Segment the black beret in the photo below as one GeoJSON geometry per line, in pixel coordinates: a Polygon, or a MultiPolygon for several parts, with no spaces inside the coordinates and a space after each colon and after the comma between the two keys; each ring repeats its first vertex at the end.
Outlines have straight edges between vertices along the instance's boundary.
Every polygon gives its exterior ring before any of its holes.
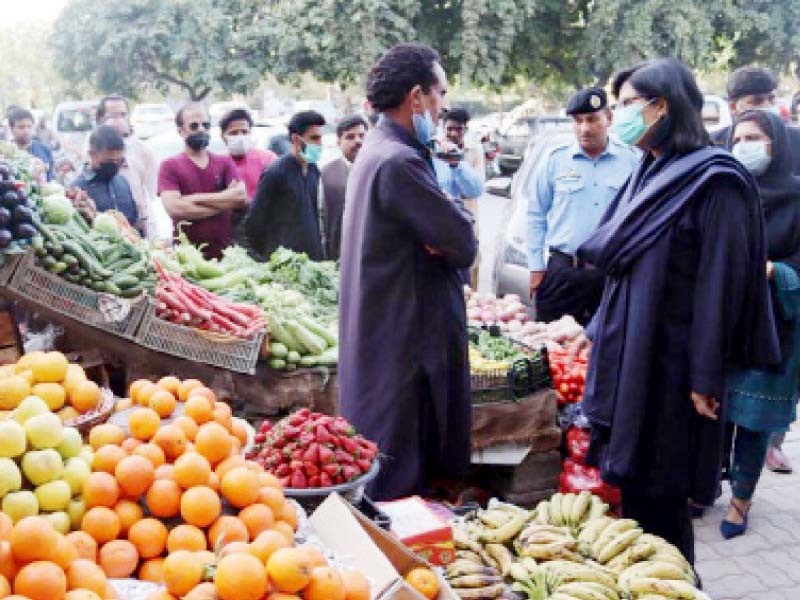
{"type": "Polygon", "coordinates": [[[602,88],[590,87],[578,91],[571,97],[566,106],[566,114],[570,115],[595,112],[607,108],[607,94],[602,88]]]}
{"type": "Polygon", "coordinates": [[[750,66],[745,66],[734,71],[730,77],[727,84],[727,94],[729,100],[734,101],[745,96],[759,94],[767,94],[776,90],[778,86],[778,81],[775,75],[768,69],[762,67],[750,66]]]}

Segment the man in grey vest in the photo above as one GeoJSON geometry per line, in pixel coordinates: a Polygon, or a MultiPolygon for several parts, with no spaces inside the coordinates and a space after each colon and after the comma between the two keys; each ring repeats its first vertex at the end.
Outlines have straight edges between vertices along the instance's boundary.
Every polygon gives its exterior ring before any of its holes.
{"type": "Polygon", "coordinates": [[[348,175],[351,167],[363,143],[367,128],[367,124],[363,117],[357,115],[343,119],[337,126],[338,145],[342,153],[342,157],[326,165],[321,171],[320,194],[320,217],[322,222],[320,228],[323,233],[323,245],[326,260],[338,260],[340,253],[342,222],[345,200],[345,193],[348,175]]]}

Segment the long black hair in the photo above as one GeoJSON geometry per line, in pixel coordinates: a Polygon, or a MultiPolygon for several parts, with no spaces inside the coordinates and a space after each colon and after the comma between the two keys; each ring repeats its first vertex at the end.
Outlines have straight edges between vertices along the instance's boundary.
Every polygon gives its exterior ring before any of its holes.
{"type": "Polygon", "coordinates": [[[627,82],[643,97],[649,100],[662,97],[667,103],[667,114],[651,129],[646,138],[650,146],[660,151],[685,154],[709,145],[710,139],[702,120],[702,110],[704,99],[690,70],[685,64],[675,58],[663,58],[644,62],[615,74],[613,81],[613,89],[615,96],[619,96],[620,89],[627,82]]]}

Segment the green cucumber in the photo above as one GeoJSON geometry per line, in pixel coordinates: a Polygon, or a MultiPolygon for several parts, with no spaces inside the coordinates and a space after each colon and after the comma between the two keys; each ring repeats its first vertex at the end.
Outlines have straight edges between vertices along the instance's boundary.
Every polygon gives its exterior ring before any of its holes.
{"type": "Polygon", "coordinates": [[[126,273],[120,273],[112,278],[111,281],[112,283],[120,288],[128,288],[136,286],[140,283],[140,278],[131,275],[126,273]]]}
{"type": "Polygon", "coordinates": [[[304,354],[318,355],[323,353],[327,347],[327,343],[321,337],[310,331],[296,320],[290,320],[286,322],[286,328],[291,335],[300,343],[305,350],[304,354]]]}
{"type": "Polygon", "coordinates": [[[328,329],[309,317],[300,317],[296,320],[309,331],[323,339],[329,347],[338,345],[338,339],[328,329]]]}
{"type": "Polygon", "coordinates": [[[286,368],[286,361],[281,358],[273,358],[268,361],[268,365],[273,369],[277,370],[281,370],[286,368]]]}
{"type": "Polygon", "coordinates": [[[288,363],[296,363],[300,362],[301,356],[297,351],[292,350],[287,353],[286,359],[288,363]]]}
{"type": "Polygon", "coordinates": [[[65,262],[57,261],[50,265],[47,270],[51,273],[56,274],[60,274],[67,270],[68,266],[65,262]]]}
{"type": "Polygon", "coordinates": [[[285,358],[288,353],[288,348],[282,343],[278,342],[274,342],[270,344],[269,349],[271,356],[278,358],[285,358]]]}
{"type": "Polygon", "coordinates": [[[120,296],[124,298],[128,298],[129,299],[139,297],[144,291],[144,287],[139,285],[140,286],[135,286],[121,289],[120,296]]]}
{"type": "Polygon", "coordinates": [[[302,367],[313,367],[317,365],[318,356],[308,355],[300,357],[298,364],[302,367]]]}
{"type": "Polygon", "coordinates": [[[68,265],[68,267],[71,267],[79,264],[79,262],[77,258],[70,254],[64,254],[61,258],[60,260],[68,265]]]}
{"type": "Polygon", "coordinates": [[[41,261],[41,266],[46,269],[48,270],[58,261],[53,257],[49,255],[44,257],[43,257],[41,261]]]}

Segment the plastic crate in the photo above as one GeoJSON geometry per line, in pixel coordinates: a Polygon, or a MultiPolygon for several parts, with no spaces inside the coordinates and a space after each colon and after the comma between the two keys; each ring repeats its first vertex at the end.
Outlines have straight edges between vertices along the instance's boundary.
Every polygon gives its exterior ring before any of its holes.
{"type": "Polygon", "coordinates": [[[265,333],[265,329],[249,340],[204,332],[197,329],[171,323],[156,316],[154,302],[147,302],[146,307],[136,340],[139,345],[168,354],[242,373],[254,375],[265,333]]]}
{"type": "Polygon", "coordinates": [[[2,265],[0,265],[0,285],[7,285],[11,279],[15,271],[22,259],[28,253],[22,252],[17,252],[13,253],[5,253],[2,258],[2,265]]]}
{"type": "Polygon", "coordinates": [[[33,253],[27,253],[20,261],[7,286],[21,296],[84,324],[108,331],[125,338],[133,340],[147,305],[146,293],[137,299],[130,300],[103,293],[99,293],[84,287],[70,283],[59,276],[51,273],[36,265],[33,253]]]}

